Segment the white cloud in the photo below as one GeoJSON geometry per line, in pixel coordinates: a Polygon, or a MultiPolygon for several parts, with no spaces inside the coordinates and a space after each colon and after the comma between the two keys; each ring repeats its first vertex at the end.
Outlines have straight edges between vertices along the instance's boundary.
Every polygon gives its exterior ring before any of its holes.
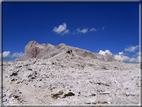
{"type": "Polygon", "coordinates": [[[133,61],[137,62],[140,62],[140,60],[142,56],[142,52],[138,52],[134,55],[132,56],[136,59],[133,61]]]}
{"type": "MultiPolygon", "coordinates": [[[[10,51],[5,51],[1,54],[3,54],[3,58],[7,58],[10,57],[10,51]]],[[[1,59],[1,55],[0,53],[0,57],[1,59]]]]}
{"type": "Polygon", "coordinates": [[[140,62],[141,57],[140,59],[141,56],[138,56],[136,59],[136,62],[140,62]]]}
{"type": "Polygon", "coordinates": [[[114,58],[119,61],[129,61],[131,59],[127,56],[124,56],[123,50],[121,53],[120,51],[118,55],[114,55],[114,58]]]}
{"type": "Polygon", "coordinates": [[[19,53],[15,53],[10,57],[14,58],[12,57],[20,58],[25,54],[21,52],[19,53]]]}
{"type": "Polygon", "coordinates": [[[142,52],[138,52],[134,55],[133,56],[133,57],[142,56],[142,52]]]}
{"type": "Polygon", "coordinates": [[[136,58],[130,58],[130,60],[128,61],[132,62],[136,62],[136,58]]]}
{"type": "Polygon", "coordinates": [[[140,55],[139,57],[137,54],[139,53],[136,53],[136,55],[132,55],[135,56],[137,55],[137,56],[138,57],[129,58],[131,57],[126,56],[125,57],[123,52],[119,52],[119,54],[118,55],[114,55],[114,58],[119,61],[123,61],[121,62],[125,61],[130,62],[140,62],[140,55]]]}
{"type": "Polygon", "coordinates": [[[65,30],[61,35],[63,35],[69,33],[69,30],[65,30]]]}
{"type": "Polygon", "coordinates": [[[61,35],[67,34],[66,33],[69,33],[69,30],[66,29],[67,27],[66,23],[63,23],[63,25],[59,25],[59,27],[54,27],[53,31],[55,32],[58,34],[62,33],[61,35]],[[64,31],[64,32],[63,32],[64,31]],[[62,32],[63,32],[63,33],[62,32]]]}
{"type": "Polygon", "coordinates": [[[119,52],[119,55],[123,55],[124,53],[123,52],[119,52]]]}
{"type": "Polygon", "coordinates": [[[0,53],[0,57],[1,59],[1,54],[3,54],[3,59],[7,59],[7,57],[10,61],[11,59],[12,58],[20,58],[25,54],[21,52],[19,54],[18,52],[13,54],[14,55],[10,55],[10,51],[5,51],[2,53],[0,53]]]}
{"type": "Polygon", "coordinates": [[[82,29],[81,32],[83,33],[85,33],[89,30],[87,29],[82,29]]]}
{"type": "Polygon", "coordinates": [[[85,28],[81,30],[80,29],[79,27],[77,30],[77,33],[85,33],[83,34],[87,33],[88,29],[86,28],[85,28]]]}
{"type": "Polygon", "coordinates": [[[101,50],[100,50],[99,53],[99,54],[104,55],[106,54],[104,53],[107,53],[111,55],[113,54],[108,50],[103,51],[101,50]]]}
{"type": "Polygon", "coordinates": [[[92,31],[96,31],[96,32],[98,31],[94,28],[93,28],[89,30],[92,31]]]}
{"type": "Polygon", "coordinates": [[[114,55],[114,58],[119,61],[129,61],[131,59],[127,56],[119,55],[114,55]]]}
{"type": "Polygon", "coordinates": [[[139,56],[135,58],[130,58],[130,62],[140,62],[140,56],[139,56]]]}
{"type": "Polygon", "coordinates": [[[138,45],[136,46],[131,46],[125,49],[125,51],[131,52],[135,52],[135,50],[140,46],[138,45]]]}
{"type": "Polygon", "coordinates": [[[114,56],[115,59],[122,62],[128,62],[135,63],[140,62],[141,54],[141,52],[139,52],[132,56],[134,57],[131,58],[127,56],[126,57],[124,53],[123,52],[123,51],[118,53],[117,55],[113,55],[109,50],[105,50],[105,51],[100,50],[99,53],[99,54],[104,55],[107,53],[114,56]]]}

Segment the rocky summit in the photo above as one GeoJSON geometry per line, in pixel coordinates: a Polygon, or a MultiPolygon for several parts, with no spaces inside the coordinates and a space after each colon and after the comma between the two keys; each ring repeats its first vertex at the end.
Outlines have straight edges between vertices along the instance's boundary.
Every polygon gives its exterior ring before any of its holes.
{"type": "Polygon", "coordinates": [[[68,46],[64,44],[60,44],[56,46],[49,44],[39,44],[35,41],[31,41],[25,48],[25,52],[23,57],[14,61],[3,62],[3,101],[3,105],[7,106],[12,105],[10,106],[19,105],[35,105],[39,106],[44,105],[42,106],[57,105],[85,105],[90,106],[99,105],[112,105],[116,106],[123,105],[131,105],[136,106],[140,105],[140,89],[141,85],[140,82],[141,78],[140,73],[140,64],[130,64],[116,61],[110,54],[102,55],[94,53],[81,49],[68,46]]]}
{"type": "Polygon", "coordinates": [[[20,60],[18,61],[22,60],[26,60],[30,58],[36,58],[47,59],[55,56],[62,53],[62,54],[67,53],[65,54],[70,54],[71,56],[75,56],[77,55],[91,59],[98,59],[104,61],[116,61],[113,56],[110,55],[106,53],[107,54],[103,55],[97,53],[93,53],[89,51],[73,47],[69,46],[65,45],[67,44],[62,43],[56,46],[54,46],[48,43],[46,44],[40,44],[35,41],[31,41],[26,45],[24,55],[21,59],[17,59],[17,61],[20,60]]]}

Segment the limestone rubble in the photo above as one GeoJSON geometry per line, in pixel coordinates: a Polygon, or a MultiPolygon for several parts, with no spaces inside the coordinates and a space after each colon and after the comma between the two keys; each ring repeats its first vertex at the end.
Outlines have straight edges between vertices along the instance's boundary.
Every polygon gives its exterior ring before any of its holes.
{"type": "MultiPolygon", "coordinates": [[[[85,57],[78,54],[73,53],[74,55],[70,54],[69,50],[61,51],[57,54],[52,57],[46,58],[30,58],[26,60],[19,60],[6,62],[3,62],[3,104],[6,105],[90,105],[140,105],[140,94],[141,96],[140,89],[141,85],[140,80],[141,80],[140,71],[140,64],[129,64],[121,62],[115,61],[106,61],[98,59],[85,57]]],[[[41,45],[45,47],[45,44],[41,45]]]]}

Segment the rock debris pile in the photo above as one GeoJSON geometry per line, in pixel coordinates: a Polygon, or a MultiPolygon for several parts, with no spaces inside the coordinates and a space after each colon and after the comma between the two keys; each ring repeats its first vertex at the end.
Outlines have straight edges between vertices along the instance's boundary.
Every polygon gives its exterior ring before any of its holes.
{"type": "Polygon", "coordinates": [[[3,105],[24,105],[28,104],[33,105],[65,105],[100,105],[105,104],[109,105],[114,104],[130,104],[140,105],[140,64],[127,64],[122,62],[118,62],[114,60],[112,61],[107,61],[101,60],[97,58],[91,58],[85,57],[81,55],[73,53],[75,55],[69,54],[74,51],[69,50],[61,52],[51,57],[45,58],[46,54],[43,58],[38,58],[34,56],[41,54],[36,54],[42,52],[37,50],[32,53],[34,54],[28,54],[29,56],[23,56],[23,58],[15,61],[3,62],[3,105]]]}

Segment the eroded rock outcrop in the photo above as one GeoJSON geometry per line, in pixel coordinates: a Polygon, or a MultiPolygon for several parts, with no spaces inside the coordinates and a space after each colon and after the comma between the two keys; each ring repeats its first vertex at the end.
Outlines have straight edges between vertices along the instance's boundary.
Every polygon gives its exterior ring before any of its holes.
{"type": "Polygon", "coordinates": [[[54,46],[48,43],[46,44],[40,44],[35,41],[31,41],[26,45],[24,55],[21,59],[16,59],[19,60],[26,60],[32,58],[38,58],[47,59],[55,56],[62,53],[66,53],[71,55],[72,56],[79,55],[77,56],[85,57],[91,59],[99,59],[103,61],[116,61],[113,56],[109,55],[110,54],[102,55],[95,53],[93,53],[89,51],[82,49],[69,46],[65,45],[67,44],[62,43],[56,46],[54,46]]]}

